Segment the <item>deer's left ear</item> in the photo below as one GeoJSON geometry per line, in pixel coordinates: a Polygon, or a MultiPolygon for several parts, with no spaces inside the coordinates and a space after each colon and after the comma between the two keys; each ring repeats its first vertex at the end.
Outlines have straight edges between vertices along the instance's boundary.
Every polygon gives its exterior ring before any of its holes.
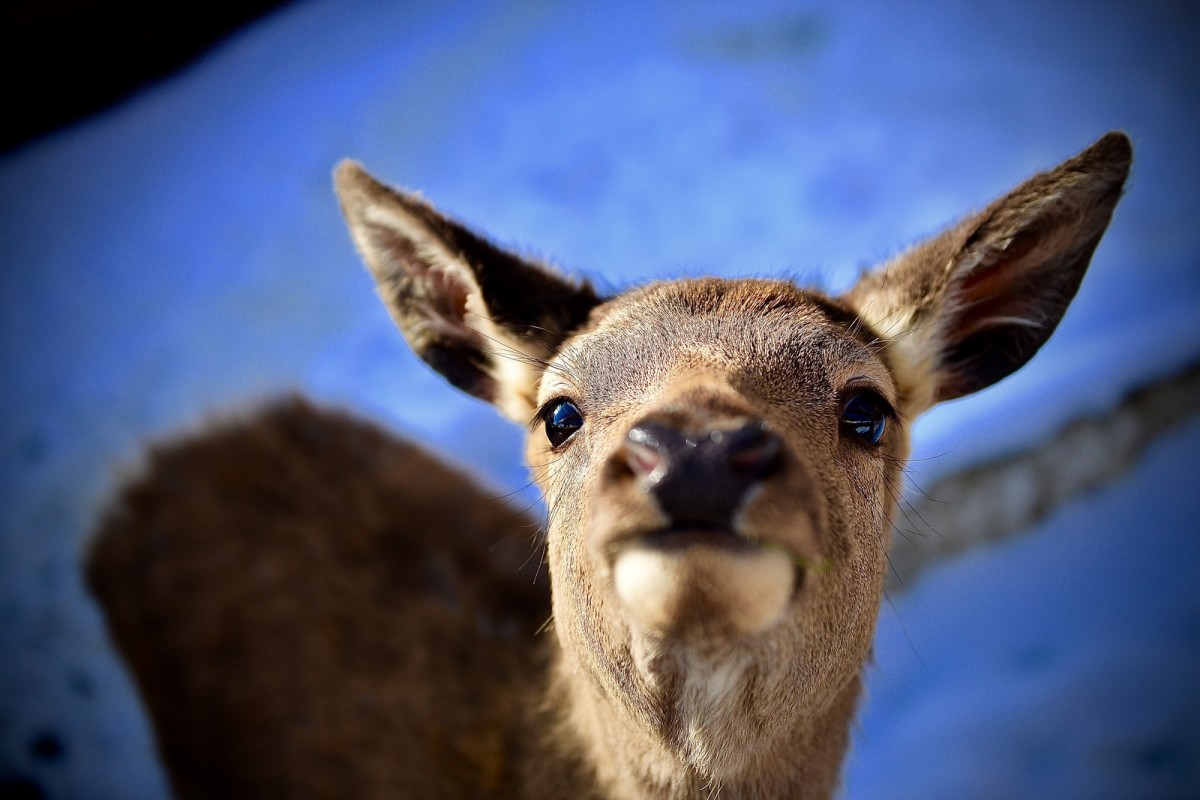
{"type": "Polygon", "coordinates": [[[1132,153],[1129,137],[1114,131],[1052,170],[1032,178],[981,212],[863,277],[844,298],[886,343],[908,415],[918,414],[937,402],[952,399],[987,387],[1025,364],[1051,335],[1075,295],[1095,249],[1108,224],[1130,168],[1132,153]]]}
{"type": "Polygon", "coordinates": [[[377,285],[377,290],[413,351],[455,386],[497,406],[507,417],[525,424],[535,410],[537,388],[544,365],[571,331],[582,325],[599,300],[589,284],[569,281],[547,268],[503,250],[444,215],[416,195],[394,190],[375,180],[355,162],[345,160],[335,171],[335,187],[354,240],[377,285]]]}

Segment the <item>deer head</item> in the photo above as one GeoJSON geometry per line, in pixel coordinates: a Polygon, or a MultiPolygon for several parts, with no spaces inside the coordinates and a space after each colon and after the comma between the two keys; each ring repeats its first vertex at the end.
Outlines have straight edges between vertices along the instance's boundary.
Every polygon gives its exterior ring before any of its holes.
{"type": "Polygon", "coordinates": [[[655,283],[607,298],[540,265],[498,249],[411,194],[384,187],[352,161],[338,166],[335,183],[351,232],[387,306],[414,352],[458,387],[496,405],[507,416],[530,428],[525,453],[547,505],[547,544],[564,723],[601,777],[614,786],[684,787],[680,773],[714,784],[778,786],[786,779],[832,789],[881,602],[890,529],[913,419],[934,404],[985,388],[1023,365],[1051,335],[1073,297],[1122,190],[1132,157],[1128,137],[1111,132],[1076,157],[1031,179],[981,211],[864,276],[845,296],[832,297],[782,281],[702,279],[655,283]]]}

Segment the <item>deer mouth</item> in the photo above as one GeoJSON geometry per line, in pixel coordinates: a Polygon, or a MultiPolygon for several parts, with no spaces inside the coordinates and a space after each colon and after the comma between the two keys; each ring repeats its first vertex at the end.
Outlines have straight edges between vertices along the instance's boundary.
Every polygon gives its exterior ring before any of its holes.
{"type": "Polygon", "coordinates": [[[728,529],[672,527],[624,539],[612,551],[611,562],[614,591],[636,626],[652,633],[671,634],[692,630],[725,631],[733,635],[762,633],[780,623],[803,580],[802,570],[784,548],[748,538],[728,529]]]}

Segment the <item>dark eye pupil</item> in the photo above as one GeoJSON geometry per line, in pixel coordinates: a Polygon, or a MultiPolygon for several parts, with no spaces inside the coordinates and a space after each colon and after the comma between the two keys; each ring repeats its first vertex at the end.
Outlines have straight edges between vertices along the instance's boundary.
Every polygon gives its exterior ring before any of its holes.
{"type": "Polygon", "coordinates": [[[842,423],[852,434],[871,444],[878,444],[886,430],[886,416],[881,402],[873,394],[864,392],[851,397],[846,404],[842,413],[842,423]]]}
{"type": "Polygon", "coordinates": [[[583,425],[583,418],[578,408],[571,401],[561,400],[550,406],[544,416],[546,435],[552,446],[558,446],[564,442],[583,425]]]}

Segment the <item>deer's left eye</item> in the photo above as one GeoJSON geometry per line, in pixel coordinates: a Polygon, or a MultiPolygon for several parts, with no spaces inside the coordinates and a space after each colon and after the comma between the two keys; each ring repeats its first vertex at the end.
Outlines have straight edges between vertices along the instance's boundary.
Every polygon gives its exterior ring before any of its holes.
{"type": "Polygon", "coordinates": [[[844,430],[855,437],[872,445],[878,444],[885,433],[889,414],[889,406],[875,391],[865,390],[854,393],[846,400],[841,413],[841,423],[844,430]]]}
{"type": "Polygon", "coordinates": [[[545,425],[546,436],[553,447],[558,447],[570,438],[583,424],[583,417],[577,406],[569,400],[561,399],[548,404],[542,415],[545,425]]]}

